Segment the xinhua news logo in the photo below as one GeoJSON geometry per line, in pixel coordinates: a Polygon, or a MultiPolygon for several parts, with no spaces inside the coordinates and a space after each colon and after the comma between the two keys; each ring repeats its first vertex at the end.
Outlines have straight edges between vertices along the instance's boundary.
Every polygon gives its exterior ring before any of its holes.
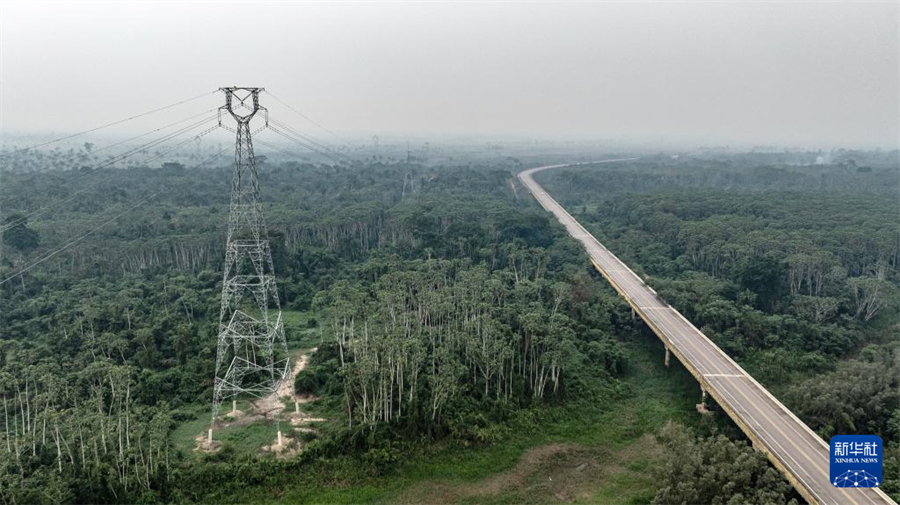
{"type": "Polygon", "coordinates": [[[830,447],[830,476],[832,485],[836,487],[878,487],[882,481],[882,472],[883,450],[881,437],[873,435],[837,435],[831,438],[830,447]]]}

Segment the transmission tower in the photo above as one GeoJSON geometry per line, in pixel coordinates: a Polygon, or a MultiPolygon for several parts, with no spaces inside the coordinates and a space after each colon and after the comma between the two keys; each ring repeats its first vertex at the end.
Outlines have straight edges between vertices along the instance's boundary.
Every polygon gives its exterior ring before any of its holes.
{"type": "MultiPolygon", "coordinates": [[[[251,137],[250,122],[258,112],[262,112],[268,121],[266,109],[259,105],[259,94],[263,88],[230,87],[220,89],[225,95],[225,105],[219,109],[221,122],[223,113],[227,112],[236,122],[235,163],[233,173],[220,314],[212,418],[213,424],[224,400],[246,394],[260,398],[276,393],[279,387],[291,374],[269,240],[261,208],[256,164],[251,137]]],[[[209,429],[209,441],[212,442],[212,428],[209,429]]]]}

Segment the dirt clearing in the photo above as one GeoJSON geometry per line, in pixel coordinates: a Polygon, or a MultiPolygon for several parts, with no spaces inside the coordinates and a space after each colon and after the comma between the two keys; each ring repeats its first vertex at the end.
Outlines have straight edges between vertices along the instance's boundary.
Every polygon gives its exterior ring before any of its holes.
{"type": "Polygon", "coordinates": [[[411,487],[391,501],[399,503],[426,504],[442,504],[504,500],[519,503],[552,503],[593,502],[616,503],[617,488],[622,487],[646,487],[651,478],[646,471],[646,464],[660,454],[660,447],[652,436],[647,435],[618,450],[596,447],[585,447],[570,443],[556,443],[535,447],[526,451],[514,468],[474,482],[461,482],[446,480],[427,481],[411,487]]]}
{"type": "MultiPolygon", "coordinates": [[[[317,351],[317,348],[311,348],[296,359],[289,378],[282,382],[274,392],[264,397],[251,401],[252,410],[249,414],[239,410],[232,410],[223,414],[216,419],[212,426],[214,435],[218,430],[238,427],[260,421],[282,421],[281,416],[286,407],[281,399],[287,399],[291,404],[290,427],[297,427],[297,431],[314,432],[314,428],[308,427],[308,423],[325,421],[325,419],[314,418],[302,410],[294,411],[292,403],[304,404],[316,399],[312,397],[291,394],[297,375],[308,366],[311,354],[317,351]]],[[[275,452],[281,456],[291,456],[300,452],[301,444],[288,436],[285,432],[284,441],[280,449],[276,443],[262,447],[262,451],[275,452]]],[[[216,452],[222,444],[214,440],[210,445],[207,440],[207,432],[196,436],[197,446],[194,450],[206,452],[216,452]]]]}

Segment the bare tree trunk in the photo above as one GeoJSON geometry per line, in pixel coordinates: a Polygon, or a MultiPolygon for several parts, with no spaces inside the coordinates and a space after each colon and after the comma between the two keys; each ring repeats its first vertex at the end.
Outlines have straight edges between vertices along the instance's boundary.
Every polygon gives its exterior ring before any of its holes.
{"type": "Polygon", "coordinates": [[[57,451],[58,469],[61,474],[62,472],[62,456],[60,444],[60,437],[58,425],[59,424],[55,423],[55,439],[57,451]]]}
{"type": "Polygon", "coordinates": [[[11,454],[11,444],[9,432],[9,425],[8,421],[9,417],[8,415],[7,400],[6,396],[4,394],[4,404],[5,426],[6,442],[7,452],[11,454]]]}

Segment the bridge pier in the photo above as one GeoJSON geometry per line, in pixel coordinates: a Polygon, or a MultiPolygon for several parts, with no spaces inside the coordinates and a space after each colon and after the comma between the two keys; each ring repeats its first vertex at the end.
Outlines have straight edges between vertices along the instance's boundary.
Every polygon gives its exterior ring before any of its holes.
{"type": "MultiPolygon", "coordinates": [[[[700,383],[704,400],[707,393],[713,393],[707,387],[716,387],[714,399],[721,399],[716,411],[708,410],[702,414],[713,417],[719,409],[731,418],[773,465],[794,487],[808,503],[846,503],[850,501],[849,491],[855,491],[860,503],[885,505],[893,503],[881,490],[868,488],[851,490],[836,489],[825,479],[800,480],[802,476],[816,467],[827,469],[828,461],[827,455],[828,445],[761,385],[748,375],[712,341],[678,312],[668,307],[659,311],[641,310],[648,317],[648,325],[666,346],[666,358],[668,358],[675,338],[679,338],[679,351],[686,352],[677,356],[684,366],[700,383]],[[779,445],[780,426],[784,426],[797,435],[796,439],[824,450],[794,451],[779,445]],[[690,355],[687,345],[695,343],[716,352],[690,355]],[[707,375],[738,378],[743,377],[747,380],[723,380],[707,378],[707,375]],[[746,400],[737,399],[731,404],[727,403],[733,394],[746,400]],[[748,397],[758,396],[764,400],[757,403],[748,397]],[[705,374],[704,369],[723,373],[705,374]],[[687,326],[684,331],[671,325],[687,326]]],[[[595,251],[591,243],[586,242],[591,236],[578,228],[578,224],[532,177],[532,173],[568,165],[552,165],[525,170],[517,175],[544,209],[552,213],[561,224],[569,228],[571,236],[583,242],[594,266],[609,282],[626,302],[639,308],[634,299],[651,299],[656,293],[638,279],[634,280],[627,275],[619,276],[616,272],[625,272],[627,266],[606,250],[595,251]]],[[[704,402],[698,404],[698,411],[706,406],[704,402]]],[[[625,160],[602,160],[606,162],[616,162],[625,160]]]]}
{"type": "Polygon", "coordinates": [[[636,314],[634,309],[632,306],[631,311],[631,315],[632,321],[635,321],[636,317],[636,314]]]}
{"type": "Polygon", "coordinates": [[[668,346],[666,346],[665,349],[664,365],[667,367],[670,365],[670,351],[668,346]]]}
{"type": "Polygon", "coordinates": [[[701,402],[696,405],[696,410],[702,415],[710,414],[711,412],[708,410],[705,402],[707,397],[707,392],[705,388],[701,387],[701,402]]]}

